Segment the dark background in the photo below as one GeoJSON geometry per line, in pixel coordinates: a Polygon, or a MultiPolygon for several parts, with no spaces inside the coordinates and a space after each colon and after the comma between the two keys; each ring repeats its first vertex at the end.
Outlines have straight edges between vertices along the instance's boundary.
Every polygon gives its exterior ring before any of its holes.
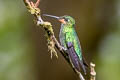
{"type": "MultiPolygon", "coordinates": [[[[0,80],[78,80],[78,78],[64,59],[58,51],[58,55],[59,57],[57,60],[54,56],[52,60],[51,61],[50,54],[48,51],[46,43],[47,43],[46,39],[44,36],[45,33],[43,29],[38,27],[34,24],[33,17],[27,10],[23,2],[23,0],[0,0],[0,80]]],[[[41,10],[41,13],[45,13],[58,16],[69,15],[73,17],[76,21],[76,26],[75,24],[76,31],[80,40],[84,56],[85,56],[86,60],[88,63],[92,61],[96,64],[97,80],[119,80],[120,78],[120,69],[119,71],[120,63],[120,22],[120,5],[120,1],[118,0],[41,0],[40,6],[41,10]]],[[[42,18],[46,21],[50,21],[52,24],[54,29],[55,35],[58,40],[60,25],[61,24],[54,19],[44,17],[42,18]]]]}

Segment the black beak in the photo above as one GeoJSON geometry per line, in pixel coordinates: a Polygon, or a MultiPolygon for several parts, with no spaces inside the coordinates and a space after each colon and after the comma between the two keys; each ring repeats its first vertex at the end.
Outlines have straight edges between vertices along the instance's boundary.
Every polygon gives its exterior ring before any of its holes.
{"type": "Polygon", "coordinates": [[[51,15],[45,14],[42,15],[45,16],[46,16],[58,19],[59,21],[60,17],[51,15]]]}

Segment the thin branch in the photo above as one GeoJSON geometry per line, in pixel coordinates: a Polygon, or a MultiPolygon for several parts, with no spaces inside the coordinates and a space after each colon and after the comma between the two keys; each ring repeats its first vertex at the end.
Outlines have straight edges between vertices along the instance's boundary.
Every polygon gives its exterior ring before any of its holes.
{"type": "MultiPolygon", "coordinates": [[[[55,47],[60,51],[63,56],[70,65],[72,68],[72,65],[71,64],[67,53],[60,44],[55,37],[54,34],[52,26],[50,22],[44,22],[41,17],[40,13],[40,9],[38,8],[37,8],[39,4],[38,2],[41,2],[39,0],[35,3],[34,4],[31,0],[31,2],[28,0],[24,0],[24,2],[29,12],[36,17],[36,22],[37,26],[43,27],[46,33],[47,42],[49,43],[47,43],[48,47],[48,51],[49,50],[51,54],[51,58],[52,58],[52,54],[53,54],[57,57],[58,57],[57,54],[56,49],[55,51],[55,47]]],[[[80,79],[83,80],[84,80],[82,74],[80,74],[80,79]]],[[[73,70],[75,71],[74,67],[73,70]]]]}
{"type": "Polygon", "coordinates": [[[91,72],[90,70],[91,79],[89,80],[96,80],[96,73],[94,67],[95,69],[95,64],[91,63],[90,62],[90,66],[91,72]]]}
{"type": "MultiPolygon", "coordinates": [[[[80,79],[83,80],[85,80],[82,74],[77,72],[72,66],[72,63],[71,65],[70,60],[66,51],[65,49],[64,51],[64,49],[57,40],[54,34],[54,32],[52,26],[50,22],[44,22],[41,17],[40,13],[40,9],[38,8],[40,1],[41,0],[37,0],[36,3],[34,3],[31,1],[27,0],[23,0],[28,10],[31,14],[35,16],[36,20],[36,25],[41,27],[44,28],[46,37],[47,39],[48,50],[49,50],[51,54],[51,59],[54,54],[58,59],[58,56],[55,48],[57,48],[63,56],[67,62],[68,62],[75,72],[76,73],[78,74],[80,79]]],[[[90,80],[94,80],[96,79],[92,79],[90,80]]]]}
{"type": "Polygon", "coordinates": [[[82,74],[80,72],[79,77],[81,80],[85,80],[82,74]]]}
{"type": "Polygon", "coordinates": [[[37,0],[35,4],[35,7],[38,7],[40,3],[40,0],[37,0]]]}
{"type": "Polygon", "coordinates": [[[54,34],[52,26],[50,22],[44,22],[41,17],[40,13],[40,9],[36,7],[38,7],[39,6],[35,7],[35,5],[38,5],[40,1],[41,0],[37,0],[36,4],[35,2],[34,4],[33,2],[28,0],[24,0],[24,2],[29,12],[36,17],[36,22],[37,26],[43,27],[46,33],[46,37],[48,42],[47,45],[48,43],[48,48],[52,55],[53,52],[55,56],[58,57],[57,54],[56,49],[55,51],[55,47],[59,50],[67,61],[70,62],[67,54],[65,50],[64,51],[62,47],[55,37],[54,34]]]}

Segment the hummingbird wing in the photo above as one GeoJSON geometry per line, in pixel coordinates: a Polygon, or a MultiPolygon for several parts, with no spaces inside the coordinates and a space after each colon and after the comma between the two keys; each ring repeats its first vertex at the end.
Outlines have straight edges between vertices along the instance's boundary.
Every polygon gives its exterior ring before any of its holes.
{"type": "Polygon", "coordinates": [[[79,39],[78,40],[77,32],[76,34],[75,29],[73,29],[74,33],[73,34],[75,37],[73,43],[74,41],[74,44],[75,50],[78,55],[80,60],[82,60],[84,65],[85,65],[86,68],[90,67],[89,66],[86,61],[83,54],[82,55],[82,51],[79,39]]]}
{"type": "Polygon", "coordinates": [[[74,68],[79,72],[80,72],[79,57],[78,59],[78,55],[77,57],[73,44],[70,42],[67,43],[68,50],[67,51],[70,58],[71,63],[74,68]]]}
{"type": "MultiPolygon", "coordinates": [[[[85,74],[86,74],[86,69],[85,69],[85,66],[82,59],[82,55],[81,52],[79,50],[80,50],[80,48],[79,45],[77,46],[77,48],[76,48],[76,43],[74,42],[77,39],[75,38],[76,35],[75,36],[68,32],[66,33],[65,40],[66,40],[66,45],[68,50],[68,55],[69,55],[71,62],[74,68],[79,72],[80,72],[80,68],[82,68],[85,74]],[[80,53],[77,53],[77,49],[80,53]],[[74,38],[71,37],[74,36],[74,38]],[[75,48],[76,48],[76,49],[75,48]]],[[[78,45],[79,43],[77,43],[78,45]]]]}

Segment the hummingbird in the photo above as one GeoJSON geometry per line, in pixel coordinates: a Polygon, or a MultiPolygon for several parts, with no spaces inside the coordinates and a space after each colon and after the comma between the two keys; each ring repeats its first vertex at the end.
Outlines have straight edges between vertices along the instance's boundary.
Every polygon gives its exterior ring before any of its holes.
{"type": "Polygon", "coordinates": [[[67,53],[68,56],[70,60],[70,62],[75,72],[80,73],[81,71],[82,70],[86,76],[86,69],[88,66],[88,65],[85,61],[83,57],[81,47],[80,42],[78,38],[77,34],[75,30],[75,21],[72,17],[67,15],[61,16],[60,17],[46,14],[43,14],[43,16],[46,16],[56,18],[61,24],[61,26],[59,36],[60,43],[62,47],[67,53]]]}

